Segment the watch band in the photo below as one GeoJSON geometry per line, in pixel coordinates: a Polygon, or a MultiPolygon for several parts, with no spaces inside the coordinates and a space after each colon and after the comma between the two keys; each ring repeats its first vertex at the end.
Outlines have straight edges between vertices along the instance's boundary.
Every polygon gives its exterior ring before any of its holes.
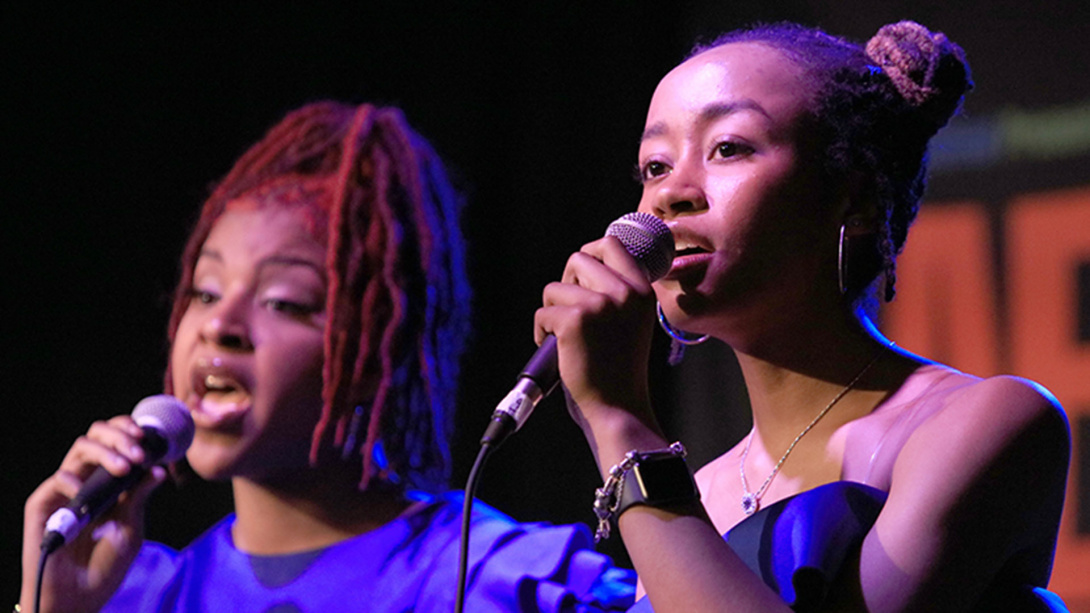
{"type": "Polygon", "coordinates": [[[635,462],[630,469],[626,471],[622,479],[614,519],[618,518],[624,511],[633,506],[642,505],[661,508],[690,503],[700,499],[700,494],[692,474],[683,456],[675,453],[658,451],[642,454],[637,454],[635,462]]]}

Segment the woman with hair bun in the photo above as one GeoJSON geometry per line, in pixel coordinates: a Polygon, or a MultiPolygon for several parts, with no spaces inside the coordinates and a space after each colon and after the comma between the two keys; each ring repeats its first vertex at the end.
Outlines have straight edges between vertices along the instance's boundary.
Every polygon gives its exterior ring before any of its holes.
{"type": "MultiPolygon", "coordinates": [[[[186,403],[197,431],[185,459],[205,479],[231,481],[235,511],[180,552],[142,540],[143,508],[148,494],[166,475],[159,466],[87,530],[47,558],[40,613],[85,611],[442,612],[453,610],[457,586],[462,494],[445,492],[451,467],[450,446],[459,365],[468,332],[470,297],[459,221],[461,206],[437,155],[397,109],[319,102],[291,112],[236,162],[205,203],[186,247],[168,331],[171,347],[164,388],[186,403]]],[[[467,611],[507,611],[619,610],[631,603],[632,581],[591,550],[586,527],[518,524],[483,504],[473,508],[467,611]]],[[[98,465],[121,477],[143,461],[142,430],[128,414],[95,423],[25,503],[22,610],[33,611],[39,548],[48,516],[71,500],[98,465]]]]}
{"type": "Polygon", "coordinates": [[[561,281],[548,285],[536,321],[536,337],[555,333],[570,409],[586,435],[606,482],[595,497],[601,537],[618,527],[647,595],[635,610],[674,611],[1063,611],[1058,598],[1046,592],[1062,506],[1070,446],[1067,418],[1050,393],[1034,383],[1008,375],[981,379],[898,349],[872,323],[878,299],[893,299],[896,261],[923,193],[929,139],[950,120],[973,83],[961,48],[912,21],[884,26],[865,46],[789,23],[729,33],[695,52],[661,80],[651,101],[639,149],[638,171],[644,188],[638,210],[660,217],[673,232],[678,254],[667,277],[651,284],[617,241],[609,237],[588,244],[570,258],[561,281]],[[753,429],[740,443],[690,477],[681,445],[665,440],[650,407],[646,366],[657,307],[659,323],[679,346],[714,336],[732,347],[741,366],[752,409],[753,429]]]}

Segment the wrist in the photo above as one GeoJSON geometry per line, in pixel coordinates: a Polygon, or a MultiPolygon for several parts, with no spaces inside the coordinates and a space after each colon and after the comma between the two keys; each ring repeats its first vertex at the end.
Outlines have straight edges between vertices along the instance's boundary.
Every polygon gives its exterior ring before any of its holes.
{"type": "Polygon", "coordinates": [[[613,408],[597,412],[595,420],[587,420],[586,434],[603,478],[607,477],[609,468],[621,462],[629,451],[639,452],[667,448],[669,444],[648,408],[641,415],[622,409],[613,408]]]}
{"type": "Polygon", "coordinates": [[[649,451],[629,451],[619,463],[608,470],[603,486],[596,491],[594,509],[598,522],[595,538],[596,542],[609,537],[612,526],[629,507],[642,505],[659,508],[668,508],[681,505],[688,505],[700,500],[700,495],[692,474],[685,461],[686,451],[681,442],[675,442],[668,447],[649,451]]]}

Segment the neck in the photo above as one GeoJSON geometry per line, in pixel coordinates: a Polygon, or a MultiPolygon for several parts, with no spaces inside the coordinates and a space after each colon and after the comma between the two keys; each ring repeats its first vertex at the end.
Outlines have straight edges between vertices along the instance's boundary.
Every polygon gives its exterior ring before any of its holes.
{"type": "Polygon", "coordinates": [[[274,483],[238,477],[232,480],[236,514],[232,535],[237,548],[250,554],[265,555],[279,555],[319,549],[381,527],[406,511],[410,503],[396,492],[358,491],[356,479],[340,470],[310,469],[292,478],[279,479],[274,483]]]}
{"type": "Polygon", "coordinates": [[[801,329],[796,326],[762,342],[735,351],[745,380],[751,404],[756,435],[768,449],[783,449],[836,397],[850,387],[815,428],[830,432],[838,426],[867,414],[898,385],[897,378],[907,376],[907,363],[891,371],[894,353],[887,350],[888,343],[868,321],[849,316],[842,321],[801,329]]]}

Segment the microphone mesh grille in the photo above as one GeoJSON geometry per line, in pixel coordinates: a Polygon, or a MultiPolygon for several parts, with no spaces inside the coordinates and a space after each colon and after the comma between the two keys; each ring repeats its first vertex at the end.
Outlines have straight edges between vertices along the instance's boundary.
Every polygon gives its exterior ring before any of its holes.
{"type": "Polygon", "coordinates": [[[618,238],[632,256],[643,266],[649,281],[653,282],[665,276],[669,270],[675,255],[674,239],[671,232],[664,222],[651,214],[640,212],[631,212],[616,220],[607,228],[606,235],[618,238]]]}
{"type": "Polygon", "coordinates": [[[145,398],[138,403],[131,414],[138,425],[152,427],[159,431],[170,447],[163,460],[168,462],[180,459],[193,441],[195,427],[188,409],[179,399],[169,395],[156,395],[145,398]]]}

